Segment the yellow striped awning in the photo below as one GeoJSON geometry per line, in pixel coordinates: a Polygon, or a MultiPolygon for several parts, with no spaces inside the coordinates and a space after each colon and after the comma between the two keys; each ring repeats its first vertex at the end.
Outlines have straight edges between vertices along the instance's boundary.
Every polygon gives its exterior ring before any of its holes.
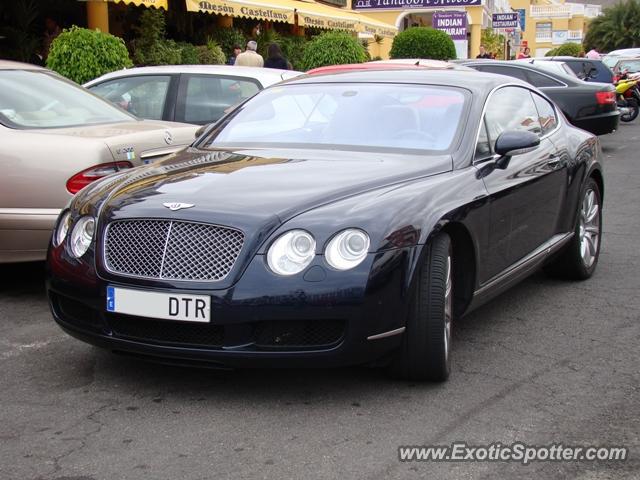
{"type": "Polygon", "coordinates": [[[263,20],[289,23],[294,25],[295,21],[295,8],[292,4],[294,0],[265,0],[264,2],[258,1],[234,0],[209,0],[205,1],[195,0],[185,0],[187,11],[194,12],[202,12],[237,17],[253,18],[263,20]]]}
{"type": "Polygon", "coordinates": [[[355,11],[333,7],[310,0],[185,0],[187,11],[194,12],[201,12],[238,17],[244,17],[295,24],[297,15],[297,24],[300,26],[342,30],[354,32],[365,32],[383,37],[394,37],[397,33],[397,27],[379,21],[355,11]]]}
{"type": "Polygon", "coordinates": [[[87,1],[99,1],[117,3],[121,2],[127,4],[138,6],[152,7],[159,8],[166,10],[168,9],[168,0],[84,0],[87,1]]]}

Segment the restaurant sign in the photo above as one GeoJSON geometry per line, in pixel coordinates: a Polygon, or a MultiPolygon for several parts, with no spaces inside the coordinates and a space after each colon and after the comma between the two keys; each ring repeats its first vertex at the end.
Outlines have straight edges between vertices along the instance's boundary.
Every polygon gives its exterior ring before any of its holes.
{"type": "Polygon", "coordinates": [[[435,12],[432,17],[432,24],[433,28],[443,31],[448,34],[452,40],[467,40],[467,16],[466,12],[458,12],[452,11],[450,12],[435,12]]]}
{"type": "Polygon", "coordinates": [[[492,26],[494,29],[501,28],[516,28],[519,24],[518,12],[511,12],[509,13],[494,13],[492,16],[492,26]]]}
{"type": "Polygon", "coordinates": [[[414,8],[432,8],[455,7],[478,6],[482,5],[482,0],[353,0],[352,6],[356,10],[381,9],[393,9],[400,10],[414,8]]]}

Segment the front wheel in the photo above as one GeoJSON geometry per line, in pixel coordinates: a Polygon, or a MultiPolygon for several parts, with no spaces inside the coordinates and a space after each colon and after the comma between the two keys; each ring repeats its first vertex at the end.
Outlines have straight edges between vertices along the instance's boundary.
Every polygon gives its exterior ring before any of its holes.
{"type": "Polygon", "coordinates": [[[441,233],[430,242],[426,260],[418,275],[416,290],[411,302],[402,345],[393,360],[390,368],[393,375],[402,379],[417,380],[444,381],[449,377],[450,369],[451,331],[453,312],[453,264],[451,240],[447,234],[441,233]]]}
{"type": "Polygon", "coordinates": [[[572,240],[559,257],[545,267],[545,271],[551,275],[570,279],[583,280],[591,277],[595,271],[600,252],[602,228],[602,203],[600,189],[594,179],[590,178],[587,182],[583,191],[577,222],[572,240]]]}

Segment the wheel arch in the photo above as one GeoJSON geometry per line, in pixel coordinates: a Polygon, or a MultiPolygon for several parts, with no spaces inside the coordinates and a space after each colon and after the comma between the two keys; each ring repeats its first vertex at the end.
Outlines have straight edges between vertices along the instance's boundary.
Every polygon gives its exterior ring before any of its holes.
{"type": "Polygon", "coordinates": [[[419,245],[422,249],[418,252],[416,265],[412,270],[415,274],[426,261],[430,241],[440,233],[446,233],[451,239],[453,254],[454,310],[454,317],[459,318],[467,309],[471,302],[475,290],[477,275],[477,260],[475,244],[469,230],[463,223],[456,221],[440,222],[432,231],[424,245],[419,245]]]}
{"type": "Polygon", "coordinates": [[[599,189],[601,201],[603,201],[604,197],[604,181],[602,173],[600,169],[596,168],[590,172],[588,179],[589,178],[593,178],[597,184],[599,189]]]}

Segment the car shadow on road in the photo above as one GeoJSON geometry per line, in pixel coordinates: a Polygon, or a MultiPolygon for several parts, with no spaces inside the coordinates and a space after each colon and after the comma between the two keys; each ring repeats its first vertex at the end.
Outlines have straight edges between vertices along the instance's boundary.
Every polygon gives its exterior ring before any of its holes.
{"type": "Polygon", "coordinates": [[[4,264],[0,264],[0,293],[12,296],[16,295],[29,294],[43,295],[45,291],[45,266],[44,262],[30,262],[28,263],[4,264]]]}

